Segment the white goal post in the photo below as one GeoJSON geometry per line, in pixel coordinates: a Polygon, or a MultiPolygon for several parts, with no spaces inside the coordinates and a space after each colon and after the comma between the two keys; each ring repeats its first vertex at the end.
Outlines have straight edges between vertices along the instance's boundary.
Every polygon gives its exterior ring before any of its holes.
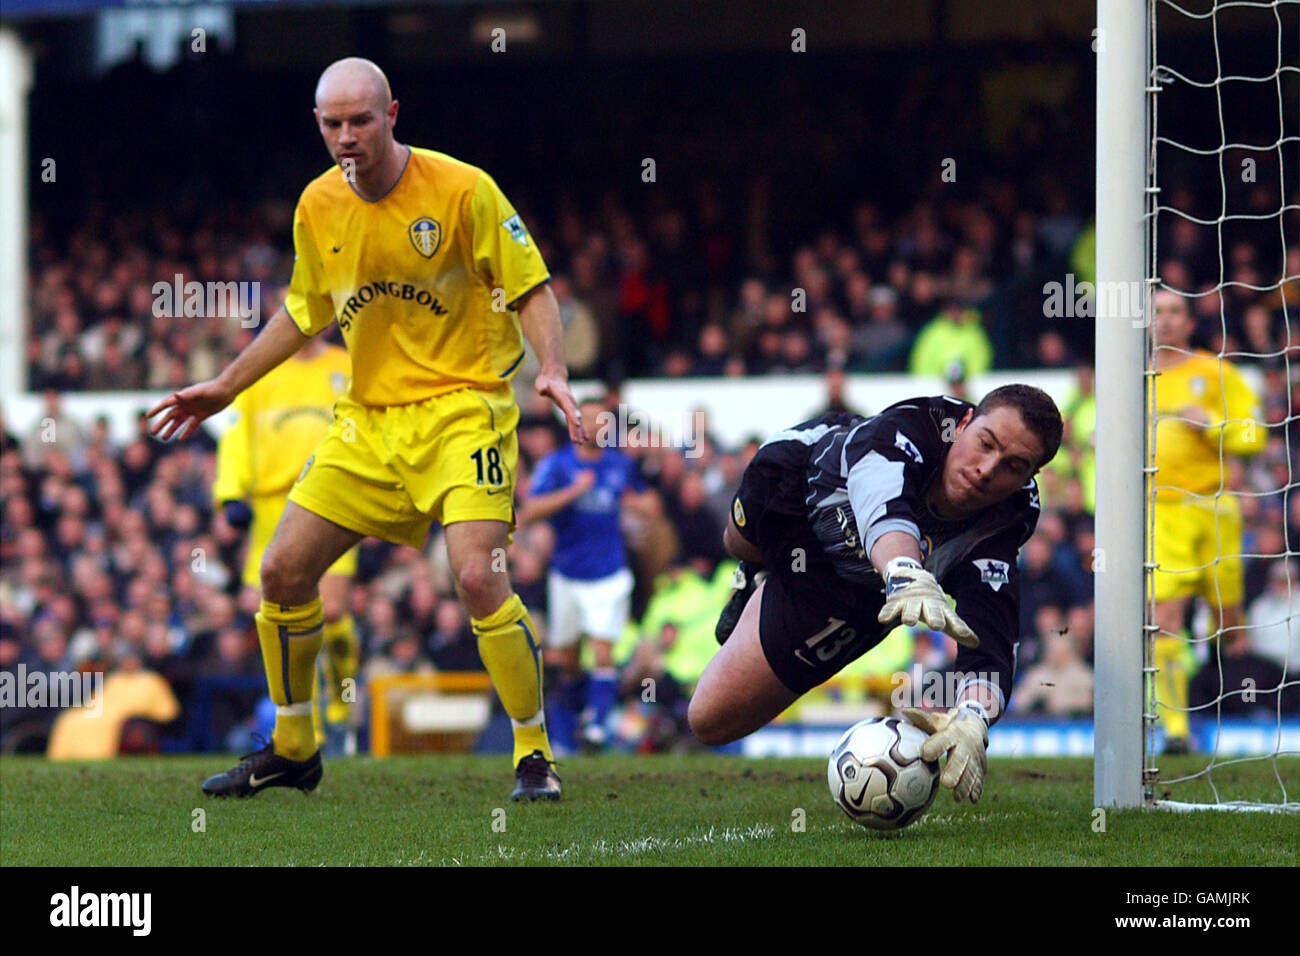
{"type": "MultiPolygon", "coordinates": [[[[1096,475],[1095,538],[1098,555],[1106,555],[1105,570],[1095,572],[1094,803],[1102,807],[1136,807],[1142,804],[1143,740],[1144,502],[1145,431],[1146,335],[1142,320],[1111,315],[1102,305],[1108,297],[1099,294],[1096,318],[1096,475]]],[[[1148,161],[1151,141],[1147,125],[1148,23],[1146,4],[1130,0],[1098,0],[1096,118],[1096,288],[1141,288],[1140,316],[1148,315],[1146,218],[1148,161]]]]}

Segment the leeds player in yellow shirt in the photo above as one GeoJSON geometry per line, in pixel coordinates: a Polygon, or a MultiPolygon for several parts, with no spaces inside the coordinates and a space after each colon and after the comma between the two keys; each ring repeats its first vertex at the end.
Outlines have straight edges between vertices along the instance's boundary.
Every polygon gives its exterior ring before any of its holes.
{"type": "MultiPolygon", "coordinates": [[[[333,420],[332,406],[345,391],[352,367],[346,350],[321,335],[311,339],[291,358],[239,394],[231,406],[238,416],[218,442],[213,498],[233,527],[249,530],[242,580],[245,586],[260,591],[259,566],[299,473],[333,420]]],[[[359,656],[353,619],[346,609],[346,589],[357,568],[356,548],[343,554],[325,573],[319,584],[322,603],[324,652],[319,661],[327,697],[323,722],[335,727],[346,721],[349,699],[344,682],[355,679],[359,656]]],[[[313,716],[318,744],[323,741],[320,704],[314,703],[313,716]]]]}
{"type": "Polygon", "coordinates": [[[315,117],[335,166],[306,186],[294,215],[295,262],[288,298],[258,337],[216,378],[175,393],[154,407],[156,436],[182,438],[337,318],[352,360],[350,391],[336,403],[334,422],[300,475],[261,565],[263,596],[257,627],[277,717],[271,744],[203,784],[209,794],[247,796],[269,785],[314,789],[322,774],[310,718],[315,657],[321,645],[321,602],[316,585],[328,566],[367,534],[420,548],[433,520],[442,525],[456,589],[470,615],[480,654],[514,728],[515,799],[558,799],[561,791],[544,725],[536,629],[509,580],[503,561],[513,515],[518,413],[509,381],[523,357],[521,331],[535,350],[541,369],[533,387],[561,407],[575,443],[586,437],[567,378],[559,312],[537,244],[487,173],[442,154],[398,144],[392,135],[398,108],[382,72],[371,62],[351,57],[328,66],[317,85],[315,117]]]}
{"type": "Polygon", "coordinates": [[[1192,661],[1182,634],[1189,598],[1201,596],[1218,615],[1220,633],[1243,625],[1242,523],[1239,503],[1229,487],[1226,455],[1250,456],[1262,451],[1267,441],[1257,398],[1232,364],[1206,351],[1189,349],[1195,324],[1183,295],[1163,289],[1155,294],[1154,416],[1152,531],[1154,623],[1159,627],[1153,649],[1159,715],[1165,726],[1166,752],[1185,751],[1188,745],[1187,689],[1192,661]]]}

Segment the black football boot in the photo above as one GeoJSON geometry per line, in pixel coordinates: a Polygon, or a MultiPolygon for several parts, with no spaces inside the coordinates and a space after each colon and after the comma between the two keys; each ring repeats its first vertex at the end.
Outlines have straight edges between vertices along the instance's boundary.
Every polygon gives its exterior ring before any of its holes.
{"type": "Polygon", "coordinates": [[[209,796],[226,797],[230,796],[243,797],[252,796],[269,787],[293,787],[305,792],[313,790],[320,782],[323,772],[319,749],[305,761],[294,761],[273,753],[273,743],[269,741],[261,749],[242,756],[239,765],[225,772],[208,778],[202,785],[203,792],[209,796]]]}
{"type": "Polygon", "coordinates": [[[539,800],[558,801],[561,796],[561,782],[551,763],[547,761],[540,750],[536,750],[519,761],[516,771],[516,785],[509,798],[515,801],[535,801],[539,800]]]}

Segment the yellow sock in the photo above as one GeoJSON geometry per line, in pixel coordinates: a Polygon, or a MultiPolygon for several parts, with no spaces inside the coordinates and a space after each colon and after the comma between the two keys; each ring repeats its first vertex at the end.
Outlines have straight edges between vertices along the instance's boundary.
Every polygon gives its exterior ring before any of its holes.
{"type": "Polygon", "coordinates": [[[539,648],[536,639],[536,630],[519,597],[513,593],[497,610],[484,619],[471,619],[471,626],[477,638],[479,653],[496,689],[506,713],[511,717],[514,736],[513,764],[539,749],[548,761],[553,760],[544,722],[539,648]]]}
{"type": "Polygon", "coordinates": [[[322,643],[322,618],[321,601],[318,597],[308,604],[290,607],[263,601],[255,620],[271,697],[277,708],[275,727],[272,737],[275,753],[293,760],[306,760],[317,748],[311,712],[316,676],[316,658],[322,643]]]}
{"type": "Polygon", "coordinates": [[[325,623],[323,628],[324,652],[321,659],[327,699],[325,718],[329,723],[339,723],[346,719],[349,700],[355,700],[355,685],[345,701],[344,682],[350,680],[355,681],[359,660],[359,653],[353,619],[350,615],[345,615],[337,620],[325,623]]]}
{"type": "Polygon", "coordinates": [[[1155,675],[1158,719],[1164,725],[1166,738],[1187,738],[1189,734],[1189,722],[1187,710],[1189,695],[1189,676],[1186,658],[1186,640],[1180,635],[1159,634],[1154,638],[1153,655],[1153,664],[1158,669],[1155,675]]]}

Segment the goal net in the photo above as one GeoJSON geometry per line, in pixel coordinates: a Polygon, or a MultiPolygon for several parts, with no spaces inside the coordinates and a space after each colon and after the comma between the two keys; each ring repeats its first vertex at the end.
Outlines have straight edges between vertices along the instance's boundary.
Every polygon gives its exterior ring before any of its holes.
{"type": "Polygon", "coordinates": [[[1145,252],[1145,433],[1142,733],[1142,804],[1171,810],[1226,809],[1300,812],[1300,376],[1300,17],[1300,0],[1147,0],[1145,252]]]}

